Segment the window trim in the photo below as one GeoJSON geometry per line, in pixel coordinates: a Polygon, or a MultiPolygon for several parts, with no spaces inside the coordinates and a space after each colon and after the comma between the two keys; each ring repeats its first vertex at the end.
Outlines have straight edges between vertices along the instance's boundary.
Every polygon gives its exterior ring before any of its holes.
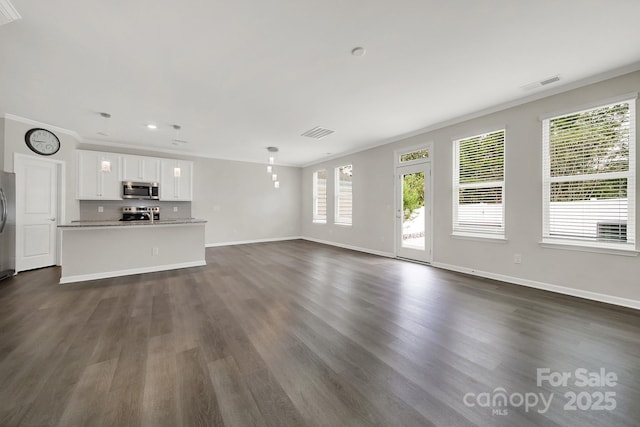
{"type": "Polygon", "coordinates": [[[626,247],[617,244],[615,247],[606,246],[604,242],[594,246],[593,242],[586,241],[566,240],[559,241],[559,239],[544,239],[538,243],[540,247],[550,249],[557,249],[583,252],[598,253],[614,255],[619,255],[633,257],[640,255],[640,251],[637,250],[630,245],[626,247]]]}
{"type": "Polygon", "coordinates": [[[453,145],[453,163],[452,198],[451,232],[450,237],[465,238],[476,240],[507,241],[506,228],[506,178],[507,164],[506,160],[507,150],[507,126],[500,126],[468,136],[457,137],[452,139],[453,145]],[[459,184],[460,174],[459,168],[460,156],[460,141],[494,133],[503,132],[504,143],[503,146],[503,177],[502,181],[496,181],[481,183],[459,184]],[[458,218],[459,196],[459,192],[460,188],[471,188],[494,187],[498,184],[502,187],[502,233],[483,232],[473,231],[464,231],[456,230],[456,222],[458,218]]]}
{"type": "Polygon", "coordinates": [[[637,176],[636,157],[637,143],[636,114],[638,91],[627,94],[581,105],[573,108],[545,114],[539,117],[542,123],[542,238],[538,245],[544,248],[548,248],[631,256],[637,256],[640,252],[637,251],[636,194],[637,176]],[[629,170],[625,172],[610,172],[599,174],[555,177],[552,181],[550,169],[550,140],[548,136],[550,129],[550,121],[556,118],[585,112],[622,103],[629,103],[631,125],[629,139],[629,170]],[[578,238],[563,238],[550,236],[550,194],[552,182],[557,182],[581,180],[588,178],[595,180],[601,180],[613,178],[626,178],[628,187],[627,192],[628,207],[627,214],[627,224],[634,239],[634,243],[620,242],[582,240],[578,238]]]}
{"type": "Polygon", "coordinates": [[[334,225],[349,226],[353,226],[353,179],[352,182],[352,187],[351,200],[352,202],[351,217],[344,220],[339,214],[340,205],[339,201],[340,195],[340,169],[349,166],[351,166],[353,172],[353,163],[347,163],[334,168],[334,225]]]}
{"type": "Polygon", "coordinates": [[[328,203],[327,191],[328,189],[328,181],[327,168],[315,170],[312,174],[312,196],[313,200],[312,209],[312,223],[317,224],[327,224],[327,213],[325,213],[324,218],[320,218],[317,213],[318,203],[318,193],[317,195],[318,188],[317,184],[318,178],[318,172],[324,171],[326,176],[325,179],[325,205],[329,204],[328,203]]]}

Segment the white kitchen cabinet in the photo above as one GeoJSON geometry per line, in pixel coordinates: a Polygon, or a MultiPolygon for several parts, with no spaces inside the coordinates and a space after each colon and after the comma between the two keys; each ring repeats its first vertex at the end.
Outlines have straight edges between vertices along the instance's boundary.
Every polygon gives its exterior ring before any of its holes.
{"type": "Polygon", "coordinates": [[[170,159],[161,159],[161,166],[160,195],[160,201],[192,201],[192,185],[193,163],[189,161],[170,159]]]}
{"type": "Polygon", "coordinates": [[[86,200],[121,200],[121,159],[119,154],[91,151],[77,150],[77,191],[76,198],[86,200]]]}
{"type": "Polygon", "coordinates": [[[128,155],[122,155],[122,180],[126,181],[143,182],[160,182],[160,177],[161,159],[151,157],[128,155]]]}

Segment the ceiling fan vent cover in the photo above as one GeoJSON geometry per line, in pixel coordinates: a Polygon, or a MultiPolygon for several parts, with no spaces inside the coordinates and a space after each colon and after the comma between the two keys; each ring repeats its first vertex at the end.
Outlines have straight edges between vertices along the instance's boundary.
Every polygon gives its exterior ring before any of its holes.
{"type": "Polygon", "coordinates": [[[317,126],[301,134],[301,136],[303,136],[315,139],[320,139],[325,137],[333,133],[335,131],[317,126]]]}

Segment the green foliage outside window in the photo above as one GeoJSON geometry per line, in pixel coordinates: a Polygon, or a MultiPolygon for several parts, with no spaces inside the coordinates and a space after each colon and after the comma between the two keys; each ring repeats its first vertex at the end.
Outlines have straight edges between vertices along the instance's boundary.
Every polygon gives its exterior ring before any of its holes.
{"type": "Polygon", "coordinates": [[[423,171],[418,173],[414,173],[403,175],[403,204],[404,220],[408,220],[417,209],[424,206],[424,175],[423,171]]]}
{"type": "MultiPolygon", "coordinates": [[[[622,103],[551,119],[549,125],[550,177],[556,177],[593,175],[614,172],[625,172],[629,170],[629,144],[630,130],[629,103],[622,103]]],[[[626,179],[586,180],[582,178],[574,181],[554,184],[551,188],[551,202],[557,202],[619,198],[627,197],[626,179]]]]}

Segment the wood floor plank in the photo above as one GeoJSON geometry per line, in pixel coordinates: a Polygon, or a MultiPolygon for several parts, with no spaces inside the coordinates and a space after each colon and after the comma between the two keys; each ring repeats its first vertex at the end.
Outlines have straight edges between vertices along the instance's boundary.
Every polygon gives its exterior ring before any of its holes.
{"type": "Polygon", "coordinates": [[[225,425],[230,426],[254,426],[259,427],[268,425],[265,419],[262,415],[248,387],[246,385],[232,356],[211,361],[208,365],[211,381],[221,408],[222,416],[225,425]]]}
{"type": "Polygon", "coordinates": [[[207,266],[114,278],[59,286],[59,267],[24,272],[0,284],[0,426],[190,426],[194,425],[319,426],[332,425],[435,426],[603,426],[638,426],[640,410],[640,312],[401,261],[299,240],[210,248],[206,249],[207,266]],[[495,415],[490,407],[470,406],[462,401],[466,393],[491,392],[499,388],[520,393],[533,391],[556,394],[548,413],[509,406],[507,414],[495,415]],[[536,386],[536,368],[575,372],[578,367],[617,373],[616,387],[536,386]],[[564,411],[565,392],[615,391],[616,409],[608,411],[564,411]]]}
{"type": "Polygon", "coordinates": [[[144,393],[141,418],[141,425],[145,427],[171,427],[179,425],[176,355],[172,334],[157,335],[149,339],[145,372],[144,393]]]}
{"type": "Polygon", "coordinates": [[[178,394],[181,425],[198,427],[203,426],[223,426],[224,424],[205,360],[199,347],[180,352],[176,356],[176,369],[178,380],[178,394]]]}
{"type": "Polygon", "coordinates": [[[117,363],[117,359],[112,359],[106,361],[100,362],[90,365],[84,370],[79,382],[75,385],[74,390],[66,405],[58,426],[62,427],[89,426],[89,425],[96,426],[101,425],[104,408],[101,402],[104,395],[108,392],[117,363]]]}

